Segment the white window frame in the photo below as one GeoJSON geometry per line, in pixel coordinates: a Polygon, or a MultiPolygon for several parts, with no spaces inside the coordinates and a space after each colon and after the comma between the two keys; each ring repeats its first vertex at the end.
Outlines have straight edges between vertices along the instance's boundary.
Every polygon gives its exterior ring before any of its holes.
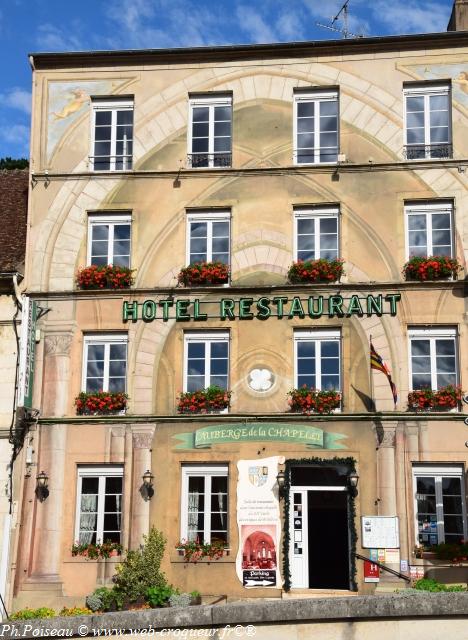
{"type": "MultiPolygon", "coordinates": [[[[339,385],[336,391],[342,393],[342,355],[341,332],[338,328],[333,330],[294,330],[294,386],[298,389],[298,342],[302,342],[307,341],[319,343],[329,340],[336,340],[338,343],[338,348],[339,368],[338,372],[339,378],[339,385]]],[[[318,390],[322,389],[321,382],[321,350],[318,358],[316,354],[316,381],[320,380],[320,384],[315,385],[318,390]]]]}
{"type": "Polygon", "coordinates": [[[204,535],[206,536],[204,543],[211,543],[211,477],[227,477],[227,538],[229,543],[229,466],[225,464],[213,465],[195,465],[184,464],[182,467],[181,510],[181,523],[180,536],[181,540],[188,540],[188,514],[189,476],[205,477],[205,485],[204,535]]]}
{"type": "MultiPolygon", "coordinates": [[[[225,331],[216,332],[214,331],[209,333],[205,332],[204,333],[188,332],[184,333],[184,355],[183,378],[183,391],[187,392],[188,355],[188,344],[191,342],[202,342],[211,344],[212,343],[227,342],[228,347],[227,354],[228,363],[227,386],[227,390],[229,390],[230,376],[230,333],[225,331]]],[[[210,369],[211,361],[211,347],[209,353],[209,357],[207,357],[206,345],[205,348],[205,386],[202,388],[207,388],[210,384],[211,371],[210,369]]]]}
{"type": "Polygon", "coordinates": [[[196,96],[189,98],[189,113],[188,122],[187,145],[188,167],[202,170],[215,168],[220,169],[232,167],[233,127],[233,99],[231,94],[221,96],[217,95],[213,96],[206,95],[198,97],[196,96]],[[193,152],[192,142],[193,126],[193,107],[209,107],[209,119],[208,148],[206,155],[208,155],[208,165],[205,167],[193,166],[192,157],[197,154],[193,152]],[[231,108],[231,135],[230,137],[231,143],[229,152],[214,152],[214,108],[217,106],[227,106],[231,108]],[[214,161],[214,154],[230,154],[231,160],[230,165],[220,166],[215,166],[214,161]]]}
{"type": "Polygon", "coordinates": [[[412,470],[413,478],[413,495],[415,534],[415,544],[419,545],[418,515],[417,494],[417,477],[435,477],[437,529],[437,534],[439,543],[445,541],[444,521],[443,516],[444,516],[441,481],[443,477],[455,477],[460,478],[461,484],[461,495],[463,522],[464,531],[462,537],[466,540],[468,533],[467,515],[466,508],[465,473],[463,465],[438,466],[422,465],[413,464],[412,470]]]}
{"type": "Polygon", "coordinates": [[[108,477],[122,477],[122,483],[121,526],[120,535],[122,540],[122,536],[124,511],[123,507],[124,485],[123,479],[124,475],[124,467],[121,465],[95,466],[83,466],[79,465],[77,469],[77,485],[75,515],[75,536],[74,540],[78,543],[80,532],[81,498],[82,492],[82,479],[85,477],[99,477],[98,500],[97,512],[98,512],[96,537],[98,542],[105,542],[102,538],[104,529],[103,527],[104,523],[105,487],[105,479],[108,477]],[[98,535],[101,534],[101,539],[98,535]]]}
{"type": "Polygon", "coordinates": [[[207,262],[212,261],[213,246],[212,223],[216,221],[224,221],[229,223],[229,236],[228,261],[227,265],[230,266],[231,258],[231,214],[230,210],[216,211],[206,211],[193,211],[187,212],[186,239],[186,264],[190,265],[190,252],[191,230],[191,222],[208,223],[207,234],[207,262]]]}
{"type": "MultiPolygon", "coordinates": [[[[425,148],[424,158],[434,159],[431,155],[431,146],[443,145],[452,146],[452,140],[451,91],[451,87],[450,83],[443,83],[435,85],[422,83],[403,86],[403,95],[404,135],[405,147],[407,150],[413,147],[417,147],[423,144],[425,148]],[[436,95],[448,95],[448,137],[449,139],[447,143],[431,143],[430,138],[430,120],[429,97],[436,95]],[[408,144],[407,135],[408,132],[407,121],[406,97],[424,97],[424,143],[414,143],[408,144]]],[[[422,158],[411,158],[408,160],[421,160],[422,158]]],[[[452,154],[447,157],[451,158],[452,154]]]]}
{"type": "MultiPolygon", "coordinates": [[[[116,169],[117,117],[117,111],[123,111],[125,110],[134,112],[134,100],[129,98],[115,99],[109,99],[102,98],[100,99],[91,99],[92,114],[91,121],[91,150],[89,158],[91,171],[115,172],[132,170],[133,164],[133,154],[127,154],[131,157],[119,156],[119,160],[122,159],[123,165],[123,169],[116,169]],[[95,145],[96,115],[98,111],[112,111],[111,124],[111,146],[109,159],[110,165],[110,169],[105,169],[95,168],[95,157],[94,153],[95,145]]],[[[134,141],[135,123],[133,121],[132,130],[132,145],[134,141]]]]}
{"type": "Polygon", "coordinates": [[[448,213],[450,217],[451,252],[450,257],[454,257],[454,228],[453,203],[449,201],[443,201],[439,202],[419,202],[404,203],[405,219],[406,260],[410,259],[409,238],[409,216],[415,214],[426,216],[426,231],[428,240],[427,247],[427,256],[434,255],[433,251],[432,228],[432,213],[448,213]]]}
{"type": "Polygon", "coordinates": [[[131,266],[132,260],[132,216],[130,212],[123,213],[107,213],[103,214],[97,213],[88,213],[88,232],[87,255],[87,264],[92,265],[91,258],[92,254],[93,226],[105,225],[109,225],[108,251],[107,264],[113,264],[114,252],[113,254],[114,240],[114,232],[115,226],[126,224],[130,225],[130,243],[129,266],[131,266]]]}
{"type": "Polygon", "coordinates": [[[424,338],[430,340],[431,377],[431,390],[437,391],[437,379],[436,362],[435,341],[439,338],[453,338],[455,343],[455,356],[456,378],[455,384],[459,384],[459,361],[458,338],[458,332],[456,327],[428,327],[424,328],[412,327],[408,329],[408,357],[409,379],[409,389],[412,390],[412,379],[413,375],[412,366],[411,343],[413,338],[424,338]]]}
{"type": "Polygon", "coordinates": [[[337,218],[337,259],[340,255],[340,210],[338,206],[323,207],[319,206],[304,207],[294,207],[293,211],[294,219],[294,233],[293,246],[294,260],[298,261],[298,220],[303,219],[314,219],[315,235],[315,259],[319,259],[320,255],[320,233],[317,233],[320,226],[318,220],[325,218],[337,218]]]}
{"type": "Polygon", "coordinates": [[[126,366],[125,387],[122,391],[126,393],[128,373],[128,334],[85,334],[83,341],[83,355],[82,378],[82,390],[86,392],[87,374],[88,352],[89,345],[99,345],[104,344],[105,347],[104,362],[103,391],[108,391],[109,379],[110,345],[113,344],[124,344],[126,347],[126,366]]]}
{"type": "MultiPolygon", "coordinates": [[[[310,163],[302,162],[298,162],[297,133],[298,110],[297,105],[301,102],[314,102],[319,105],[320,102],[331,101],[337,101],[337,157],[340,152],[340,110],[339,89],[325,91],[319,90],[306,92],[300,91],[294,92],[293,96],[294,100],[293,119],[293,160],[295,165],[303,165],[305,166],[319,164],[337,164],[338,160],[327,162],[321,162],[320,157],[321,147],[314,146],[314,162],[310,163]]],[[[320,105],[317,112],[317,106],[315,113],[314,122],[314,142],[320,140],[320,105]]]]}

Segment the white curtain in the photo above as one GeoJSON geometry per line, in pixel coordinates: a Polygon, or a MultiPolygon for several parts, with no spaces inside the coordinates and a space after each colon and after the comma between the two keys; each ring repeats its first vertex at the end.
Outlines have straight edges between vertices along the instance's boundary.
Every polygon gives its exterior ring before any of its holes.
{"type": "Polygon", "coordinates": [[[96,531],[97,519],[96,506],[97,508],[97,495],[82,495],[81,500],[80,529],[79,542],[82,544],[90,544],[92,540],[94,532],[96,531]]]}

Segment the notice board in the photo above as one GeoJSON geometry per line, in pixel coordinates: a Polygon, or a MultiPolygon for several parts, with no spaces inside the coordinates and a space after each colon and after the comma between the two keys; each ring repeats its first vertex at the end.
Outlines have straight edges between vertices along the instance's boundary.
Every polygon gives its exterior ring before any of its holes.
{"type": "Polygon", "coordinates": [[[372,548],[395,549],[400,547],[399,536],[399,524],[397,516],[361,516],[362,536],[362,548],[372,548]]]}

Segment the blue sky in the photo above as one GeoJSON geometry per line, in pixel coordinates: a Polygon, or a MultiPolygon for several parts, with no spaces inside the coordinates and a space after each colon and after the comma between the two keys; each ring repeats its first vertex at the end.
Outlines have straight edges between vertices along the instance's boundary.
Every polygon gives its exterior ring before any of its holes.
{"type": "MultiPolygon", "coordinates": [[[[28,157],[31,75],[27,56],[28,52],[167,47],[332,39],[341,35],[316,26],[317,20],[328,25],[345,0],[79,0],[75,2],[64,0],[0,0],[0,156],[28,157]]],[[[445,31],[451,12],[452,0],[350,0],[349,30],[368,36],[445,31]]]]}

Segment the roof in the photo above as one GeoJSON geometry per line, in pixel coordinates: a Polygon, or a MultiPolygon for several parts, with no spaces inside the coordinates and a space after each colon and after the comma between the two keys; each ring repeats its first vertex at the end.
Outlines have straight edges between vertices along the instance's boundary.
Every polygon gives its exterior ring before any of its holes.
{"type": "Polygon", "coordinates": [[[26,242],[29,169],[14,170],[0,170],[0,214],[1,218],[0,231],[0,272],[24,272],[26,242]]]}
{"type": "Polygon", "coordinates": [[[101,51],[52,52],[29,53],[32,67],[37,70],[46,69],[109,66],[118,66],[142,64],[176,64],[188,62],[194,63],[265,58],[298,57],[329,55],[347,55],[359,53],[425,49],[461,46],[467,46],[468,31],[451,31],[438,33],[372,37],[345,39],[263,44],[233,45],[181,48],[101,51]]]}

